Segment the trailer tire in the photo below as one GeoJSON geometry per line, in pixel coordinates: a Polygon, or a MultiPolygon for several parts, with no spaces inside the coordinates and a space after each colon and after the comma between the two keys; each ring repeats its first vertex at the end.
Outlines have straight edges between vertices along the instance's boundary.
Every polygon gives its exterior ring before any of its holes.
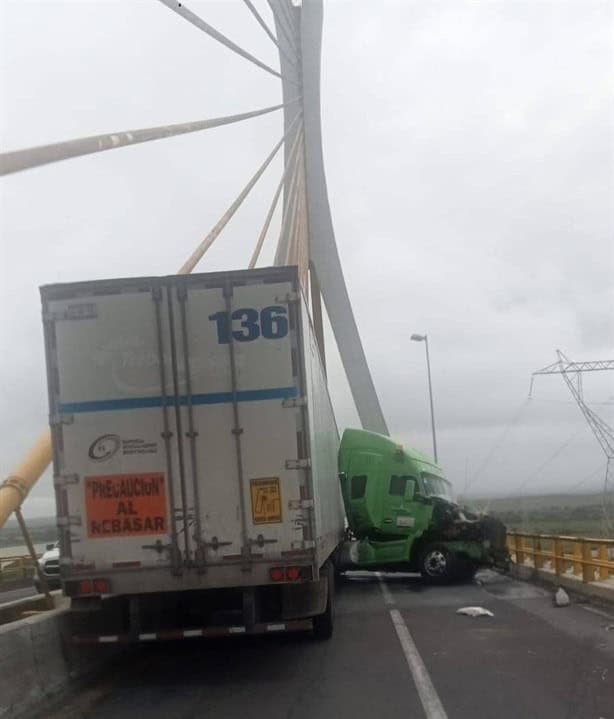
{"type": "Polygon", "coordinates": [[[420,555],[420,571],[424,579],[432,584],[447,584],[454,580],[456,576],[457,563],[455,555],[444,544],[430,544],[425,547],[420,555]]]}
{"type": "Polygon", "coordinates": [[[318,640],[328,640],[332,638],[334,625],[334,601],[335,573],[331,563],[327,562],[322,573],[326,573],[327,579],[327,598],[325,611],[322,614],[314,616],[312,620],[313,626],[313,637],[318,640]]]}

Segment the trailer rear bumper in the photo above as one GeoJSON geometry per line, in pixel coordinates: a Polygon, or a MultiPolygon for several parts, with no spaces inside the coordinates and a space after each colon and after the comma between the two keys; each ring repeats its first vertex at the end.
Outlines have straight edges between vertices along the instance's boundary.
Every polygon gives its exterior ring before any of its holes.
{"type": "Polygon", "coordinates": [[[85,636],[73,635],[72,642],[77,645],[88,645],[120,643],[124,644],[160,641],[171,641],[196,638],[214,638],[236,636],[271,634],[285,632],[311,631],[313,627],[312,619],[302,619],[282,622],[261,623],[250,627],[242,625],[218,627],[190,628],[156,632],[148,632],[137,634],[124,634],[85,636]]]}
{"type": "Polygon", "coordinates": [[[274,584],[270,575],[271,568],[299,567],[302,579],[317,577],[318,569],[315,556],[312,550],[303,552],[296,552],[287,557],[283,556],[278,559],[256,559],[245,565],[236,560],[204,565],[203,569],[190,568],[174,574],[169,566],[156,567],[152,566],[117,568],[102,567],[87,571],[75,571],[68,566],[64,570],[62,579],[66,596],[80,596],[79,586],[81,582],[103,580],[108,584],[109,588],[105,593],[114,595],[155,594],[163,592],[175,592],[255,586],[274,584]]]}

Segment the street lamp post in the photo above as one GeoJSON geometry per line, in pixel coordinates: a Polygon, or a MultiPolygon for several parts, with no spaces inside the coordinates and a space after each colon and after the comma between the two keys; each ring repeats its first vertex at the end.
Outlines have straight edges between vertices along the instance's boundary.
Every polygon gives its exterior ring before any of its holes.
{"type": "Polygon", "coordinates": [[[431,418],[432,432],[433,450],[435,463],[438,463],[435,425],[433,397],[431,373],[428,340],[427,335],[411,334],[411,341],[425,342],[427,369],[431,418]]]}

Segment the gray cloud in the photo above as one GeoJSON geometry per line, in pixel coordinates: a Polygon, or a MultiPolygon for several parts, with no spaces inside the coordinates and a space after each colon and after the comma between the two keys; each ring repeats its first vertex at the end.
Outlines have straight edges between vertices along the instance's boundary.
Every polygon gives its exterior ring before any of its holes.
{"type": "MultiPolygon", "coordinates": [[[[533,404],[525,405],[530,372],[554,360],[557,346],[578,359],[613,356],[614,73],[612,55],[613,12],[610,2],[378,2],[329,0],[326,4],[322,87],[325,160],[337,239],[355,312],[383,406],[395,437],[429,451],[430,440],[423,346],[408,341],[413,331],[430,333],[441,459],[460,488],[468,462],[470,476],[516,416],[520,416],[473,490],[503,491],[518,485],[563,443],[574,437],[565,451],[532,482],[532,489],[569,487],[601,462],[601,455],[559,378],[542,378],[533,404]]],[[[270,116],[242,128],[226,128],[52,166],[5,179],[0,185],[2,244],[0,329],[7,348],[0,358],[2,377],[1,447],[8,472],[46,421],[46,398],[37,286],[58,281],[173,272],[210,228],[281,135],[281,118],[270,116]]],[[[210,117],[274,103],[280,97],[276,81],[215,44],[159,4],[136,2],[6,2],[1,4],[0,73],[2,147],[8,149],[99,132],[210,117]]],[[[279,175],[279,164],[267,174],[199,269],[245,267],[279,175]]],[[[190,7],[264,59],[275,64],[275,49],[240,2],[193,0],[190,7]]],[[[358,421],[336,351],[329,342],[331,389],[341,427],[358,421]]],[[[596,403],[614,395],[611,375],[587,377],[586,393],[596,403]]],[[[47,513],[51,508],[49,483],[38,488],[28,504],[30,513],[47,513]]],[[[594,405],[612,422],[612,406],[594,405]]],[[[263,262],[273,258],[270,241],[263,262]]]]}

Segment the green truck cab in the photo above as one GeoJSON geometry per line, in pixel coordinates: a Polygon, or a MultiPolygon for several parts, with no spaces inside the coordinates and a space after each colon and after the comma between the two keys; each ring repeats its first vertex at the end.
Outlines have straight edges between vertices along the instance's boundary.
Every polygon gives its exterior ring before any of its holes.
{"type": "Polygon", "coordinates": [[[418,451],[398,445],[388,437],[363,430],[346,429],[343,435],[339,452],[340,483],[348,524],[348,540],[344,545],[339,560],[340,569],[364,569],[388,571],[419,571],[432,582],[441,582],[472,577],[479,566],[494,566],[506,569],[509,562],[504,524],[491,517],[477,515],[459,506],[453,500],[451,483],[446,479],[441,468],[418,451]]]}

